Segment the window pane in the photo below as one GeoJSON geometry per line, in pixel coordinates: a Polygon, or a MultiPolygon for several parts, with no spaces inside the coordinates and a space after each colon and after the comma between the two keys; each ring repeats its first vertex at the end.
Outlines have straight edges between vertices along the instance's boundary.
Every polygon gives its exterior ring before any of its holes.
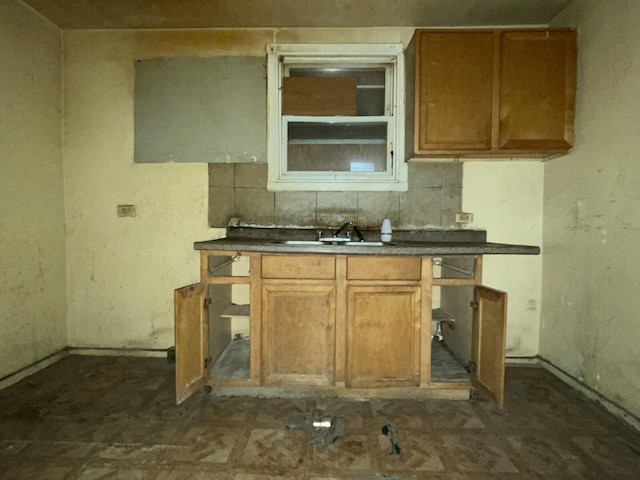
{"type": "Polygon", "coordinates": [[[356,115],[361,116],[385,116],[385,67],[327,67],[302,67],[290,68],[289,73],[289,77],[302,77],[355,79],[356,83],[355,101],[356,105],[356,115]]]}
{"type": "Polygon", "coordinates": [[[288,171],[355,172],[387,172],[387,124],[382,122],[364,124],[360,123],[341,123],[337,124],[289,122],[288,127],[288,143],[287,147],[288,171]]]}

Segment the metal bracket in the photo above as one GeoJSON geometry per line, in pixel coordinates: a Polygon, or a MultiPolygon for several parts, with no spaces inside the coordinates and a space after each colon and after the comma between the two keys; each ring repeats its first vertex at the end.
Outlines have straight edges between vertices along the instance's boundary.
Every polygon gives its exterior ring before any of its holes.
{"type": "Polygon", "coordinates": [[[475,275],[473,271],[444,262],[439,258],[433,258],[433,265],[442,267],[462,274],[472,279],[475,275]]]}
{"type": "Polygon", "coordinates": [[[468,365],[469,371],[471,373],[473,373],[477,371],[477,363],[474,361],[470,361],[468,365]]]}
{"type": "Polygon", "coordinates": [[[241,255],[235,255],[230,259],[212,268],[208,268],[208,275],[210,276],[216,271],[226,266],[239,260],[240,256],[241,255]]]}

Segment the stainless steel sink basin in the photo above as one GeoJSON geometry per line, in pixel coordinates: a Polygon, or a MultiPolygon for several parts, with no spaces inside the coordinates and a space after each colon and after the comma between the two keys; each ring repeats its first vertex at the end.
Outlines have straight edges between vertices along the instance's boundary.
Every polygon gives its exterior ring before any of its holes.
{"type": "Polygon", "coordinates": [[[358,246],[365,247],[378,246],[393,245],[387,242],[375,241],[352,241],[350,242],[346,242],[342,245],[351,246],[358,246]]]}
{"type": "Polygon", "coordinates": [[[280,241],[276,243],[291,245],[326,245],[326,242],[309,240],[288,240],[284,241],[280,241]]]}
{"type": "Polygon", "coordinates": [[[348,246],[367,247],[371,247],[389,245],[393,245],[392,243],[377,241],[342,241],[340,240],[336,241],[333,239],[324,239],[320,240],[286,240],[277,242],[277,243],[289,245],[297,245],[301,246],[310,245],[327,245],[331,246],[340,245],[348,246]]]}

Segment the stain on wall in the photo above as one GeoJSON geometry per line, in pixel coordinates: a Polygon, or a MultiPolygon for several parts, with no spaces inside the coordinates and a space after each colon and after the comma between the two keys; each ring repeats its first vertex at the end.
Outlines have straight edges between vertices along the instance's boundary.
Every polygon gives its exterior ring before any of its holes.
{"type": "Polygon", "coordinates": [[[407,192],[271,192],[267,190],[267,165],[235,164],[209,164],[209,226],[214,227],[226,227],[231,219],[237,219],[240,225],[323,227],[336,227],[346,221],[353,221],[362,227],[378,228],[385,217],[391,219],[394,228],[435,228],[454,226],[455,212],[460,211],[462,199],[462,163],[431,163],[409,162],[409,188],[407,192]]]}
{"type": "Polygon", "coordinates": [[[638,147],[640,116],[640,63],[635,55],[628,54],[640,50],[640,39],[636,33],[640,27],[640,2],[626,0],[583,0],[571,3],[556,21],[557,26],[578,27],[578,94],[576,106],[576,145],[571,154],[545,163],[544,193],[543,298],[540,355],[640,419],[640,324],[638,317],[640,298],[637,292],[640,276],[636,260],[640,234],[637,217],[637,206],[640,201],[638,147]]]}

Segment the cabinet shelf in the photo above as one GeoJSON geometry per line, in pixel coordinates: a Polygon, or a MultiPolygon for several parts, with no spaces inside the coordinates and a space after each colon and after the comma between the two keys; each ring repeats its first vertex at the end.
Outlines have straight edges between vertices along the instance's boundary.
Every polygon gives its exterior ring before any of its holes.
{"type": "Polygon", "coordinates": [[[220,315],[225,318],[242,317],[246,318],[250,317],[250,305],[242,305],[232,304],[220,315]]]}
{"type": "Polygon", "coordinates": [[[441,308],[436,308],[432,310],[432,321],[447,322],[455,321],[454,317],[449,313],[445,310],[441,308]]]}

